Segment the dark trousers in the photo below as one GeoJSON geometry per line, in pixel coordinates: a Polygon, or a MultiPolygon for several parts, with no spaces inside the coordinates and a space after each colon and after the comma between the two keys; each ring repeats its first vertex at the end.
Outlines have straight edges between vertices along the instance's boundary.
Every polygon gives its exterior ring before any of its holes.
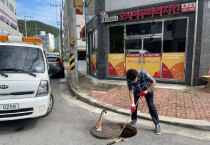
{"type": "MultiPolygon", "coordinates": [[[[158,114],[156,108],[154,104],[153,95],[153,91],[150,91],[152,92],[148,92],[145,96],[145,100],[146,98],[147,105],[149,109],[149,112],[153,121],[155,125],[159,124],[159,119],[158,114]]],[[[137,113],[138,103],[136,106],[136,112],[135,110],[132,114],[132,120],[135,119],[137,119],[137,113]]],[[[136,104],[140,96],[139,97],[139,93],[134,92],[134,98],[135,104],[136,104]]]]}

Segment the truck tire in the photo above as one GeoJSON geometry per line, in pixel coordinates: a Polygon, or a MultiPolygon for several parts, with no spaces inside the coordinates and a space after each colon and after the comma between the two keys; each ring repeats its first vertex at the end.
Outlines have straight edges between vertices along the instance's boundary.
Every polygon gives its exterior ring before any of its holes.
{"type": "Polygon", "coordinates": [[[54,98],[52,93],[50,96],[50,101],[49,105],[47,109],[47,112],[44,116],[44,117],[50,114],[53,108],[54,102],[54,98]]]}

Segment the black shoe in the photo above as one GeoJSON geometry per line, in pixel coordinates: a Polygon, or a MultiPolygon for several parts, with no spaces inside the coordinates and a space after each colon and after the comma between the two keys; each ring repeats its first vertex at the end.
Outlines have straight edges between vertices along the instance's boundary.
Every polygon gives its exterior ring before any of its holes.
{"type": "Polygon", "coordinates": [[[155,133],[156,135],[160,135],[161,133],[161,129],[159,124],[155,125],[155,133]]]}
{"type": "Polygon", "coordinates": [[[137,119],[133,119],[129,124],[132,126],[134,126],[137,121],[137,119]]]}

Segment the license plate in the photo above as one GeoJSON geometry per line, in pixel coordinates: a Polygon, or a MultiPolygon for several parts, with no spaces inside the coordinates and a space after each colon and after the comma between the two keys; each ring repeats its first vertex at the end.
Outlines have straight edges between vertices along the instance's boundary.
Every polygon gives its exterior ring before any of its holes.
{"type": "Polygon", "coordinates": [[[0,110],[15,110],[19,109],[19,104],[7,104],[3,105],[0,105],[0,110]]]}

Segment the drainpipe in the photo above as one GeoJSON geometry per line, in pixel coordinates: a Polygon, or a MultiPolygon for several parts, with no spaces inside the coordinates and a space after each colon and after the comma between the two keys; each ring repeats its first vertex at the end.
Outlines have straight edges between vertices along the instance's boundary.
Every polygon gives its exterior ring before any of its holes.
{"type": "Polygon", "coordinates": [[[193,53],[192,67],[191,82],[191,86],[193,86],[194,80],[194,71],[195,67],[194,69],[195,61],[195,55],[196,47],[197,33],[197,26],[198,12],[198,0],[196,0],[196,7],[195,22],[194,34],[194,38],[193,53]]]}

